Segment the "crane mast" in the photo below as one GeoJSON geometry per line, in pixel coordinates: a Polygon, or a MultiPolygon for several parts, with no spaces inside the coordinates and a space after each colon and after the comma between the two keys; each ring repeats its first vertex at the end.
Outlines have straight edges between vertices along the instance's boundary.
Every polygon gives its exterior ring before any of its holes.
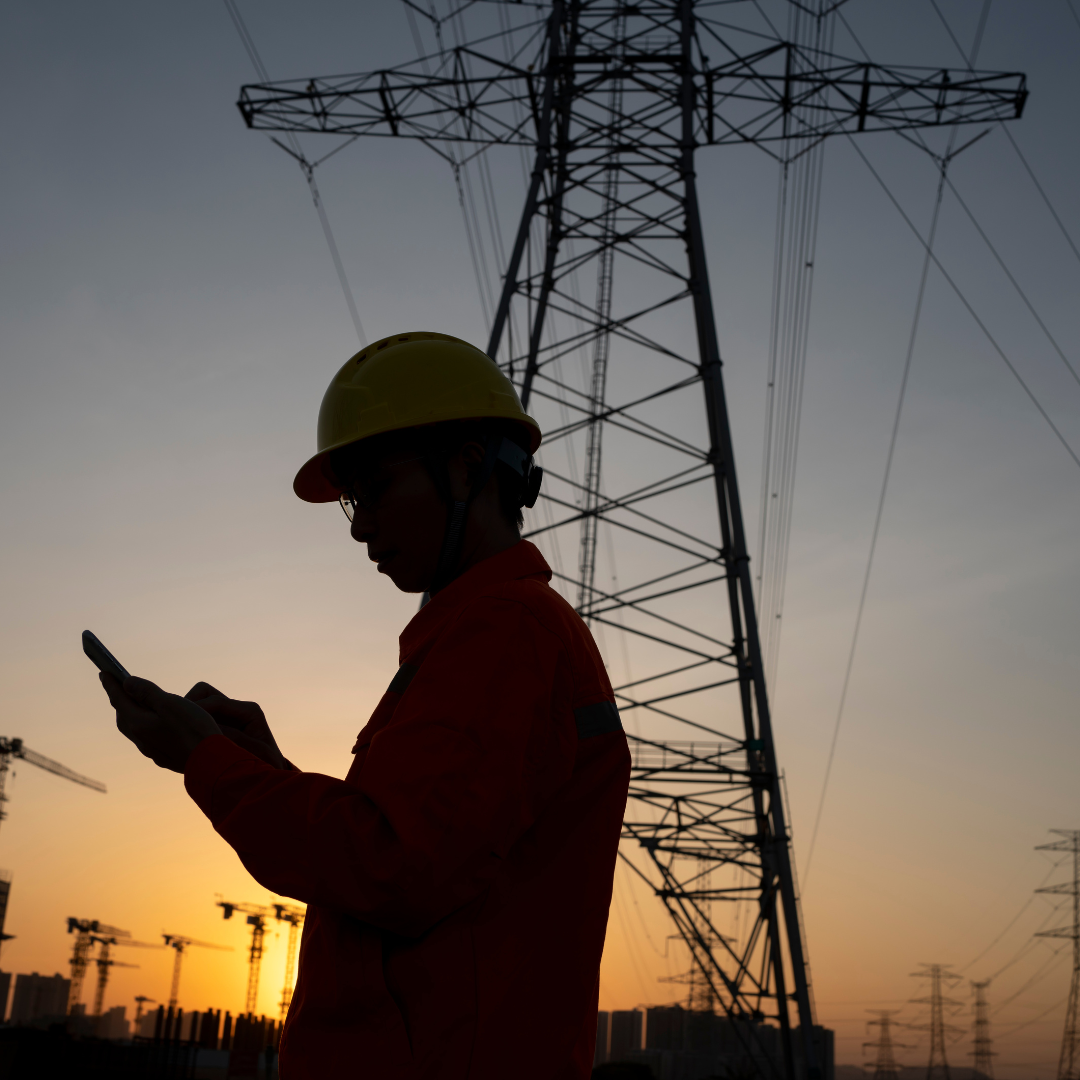
{"type": "Polygon", "coordinates": [[[287,950],[284,982],[280,1007],[280,1022],[284,1023],[292,1000],[296,973],[296,962],[299,930],[306,918],[306,908],[276,902],[273,906],[276,920],[288,924],[287,950]]]}
{"type": "Polygon", "coordinates": [[[229,947],[200,941],[187,936],[168,933],[162,933],[165,946],[173,948],[175,952],[168,1008],[175,1009],[178,1004],[178,996],[182,964],[182,960],[187,948],[192,946],[213,949],[221,951],[234,951],[229,947]]]}
{"type": "Polygon", "coordinates": [[[273,908],[262,905],[219,901],[217,906],[223,908],[223,918],[229,920],[236,911],[246,915],[246,922],[251,928],[251,940],[249,948],[249,971],[245,1002],[245,1012],[253,1015],[256,1011],[267,918],[274,914],[273,908]]]}

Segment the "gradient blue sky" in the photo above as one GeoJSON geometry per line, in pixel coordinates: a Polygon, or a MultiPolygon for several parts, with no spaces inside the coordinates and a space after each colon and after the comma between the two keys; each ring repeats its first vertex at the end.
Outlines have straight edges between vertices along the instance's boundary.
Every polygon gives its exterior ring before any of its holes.
{"type": "MultiPolygon", "coordinates": [[[[200,677],[263,703],[288,754],[304,766],[342,775],[352,740],[396,666],[396,636],[415,606],[369,569],[336,507],[307,507],[291,495],[291,476],[313,446],[315,414],[327,380],[357,342],[300,170],[264,136],[246,131],[232,102],[253,70],[222,4],[9,3],[0,14],[0,74],[6,99],[0,304],[0,706],[4,733],[110,784],[105,797],[20,766],[0,838],[0,863],[15,872],[4,969],[66,970],[65,916],[101,918],[150,941],[164,929],[237,946],[238,954],[192,954],[181,997],[185,1007],[241,1005],[243,927],[221,923],[214,898],[266,901],[172,778],[148,766],[116,734],[77,635],[92,627],[128,667],[181,691],[200,677]]],[[[1025,946],[1052,909],[1038,898],[975,964],[1053,867],[1035,848],[1053,827],[1080,828],[1078,700],[1080,468],[1069,458],[940,276],[932,271],[850,695],[804,908],[821,1020],[838,1028],[840,1061],[860,1062],[866,1008],[903,1004],[918,988],[909,975],[921,961],[955,963],[967,978],[999,974],[990,991],[996,1012],[999,1078],[1053,1075],[1069,970],[1044,942],[1025,946]]],[[[921,249],[850,147],[838,141],[827,149],[784,637],[775,699],[778,748],[787,776],[800,868],[820,793],[921,267],[921,249]]],[[[483,343],[486,333],[449,168],[421,146],[382,140],[353,145],[320,169],[319,180],[368,334],[432,327],[483,343]]],[[[776,166],[750,148],[701,154],[699,179],[747,520],[755,523],[764,408],[776,166]]],[[[1076,199],[1079,27],[1066,0],[995,0],[979,67],[1027,71],[1032,97],[1013,132],[1070,231],[1080,237],[1076,199]]],[[[1080,266],[999,130],[957,159],[952,178],[1074,364],[1078,356],[1080,266]]],[[[413,58],[413,44],[397,3],[240,3],[273,78],[365,70],[413,58]]],[[[1074,448],[1080,447],[1080,393],[950,195],[945,195],[939,255],[1074,448]]],[[[655,980],[682,966],[651,948],[669,932],[650,901],[620,875],[603,975],[603,1008],[673,1000],[679,988],[655,980]]],[[[852,0],[842,9],[872,56],[884,62],[957,66],[960,59],[927,0],[852,0]]],[[[933,163],[899,137],[875,135],[862,144],[920,229],[928,226],[937,179],[933,163]]],[[[138,971],[117,970],[110,1004],[166,995],[170,956],[149,953],[138,971]]],[[[939,0],[962,43],[970,42],[982,0],[939,0]]],[[[270,950],[262,1006],[274,1008],[284,946],[270,950]]],[[[507,208],[518,198],[516,162],[494,161],[507,208]]],[[[856,53],[840,32],[836,51],[856,53]]]]}

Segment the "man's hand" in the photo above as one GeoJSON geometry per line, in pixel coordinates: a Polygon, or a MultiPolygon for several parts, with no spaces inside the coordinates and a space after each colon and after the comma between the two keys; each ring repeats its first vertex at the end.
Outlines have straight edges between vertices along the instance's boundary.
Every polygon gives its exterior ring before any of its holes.
{"type": "Polygon", "coordinates": [[[229,698],[208,683],[198,682],[186,695],[187,700],[198,703],[199,707],[209,713],[220,726],[222,733],[237,744],[277,768],[285,770],[289,767],[279,749],[261,708],[257,703],[229,698]]]}
{"type": "Polygon", "coordinates": [[[184,772],[190,754],[203,739],[222,732],[211,714],[192,701],[166,692],[148,680],[129,676],[123,683],[111,674],[101,673],[100,679],[116,712],[117,728],[135,744],[140,751],[161,767],[180,773],[184,772]]]}

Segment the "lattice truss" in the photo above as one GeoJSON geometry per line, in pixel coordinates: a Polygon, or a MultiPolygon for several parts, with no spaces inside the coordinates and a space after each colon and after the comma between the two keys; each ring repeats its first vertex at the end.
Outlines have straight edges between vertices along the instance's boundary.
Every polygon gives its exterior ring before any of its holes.
{"type": "Polygon", "coordinates": [[[745,1020],[770,1020],[782,1033],[779,1059],[766,1050],[754,1024],[735,1024],[746,1050],[768,1074],[795,1076],[797,1059],[815,1073],[809,1038],[796,1047],[788,1025],[812,1026],[812,999],[762,666],[695,186],[694,151],[704,145],[755,143],[781,160],[803,152],[828,135],[1015,118],[1025,102],[1024,76],[885,67],[846,60],[823,51],[821,32],[779,41],[749,4],[656,0],[632,4],[582,1],[539,5],[466,3],[476,31],[469,36],[454,22],[458,42],[420,60],[380,72],[243,87],[239,107],[252,129],[417,138],[458,167],[494,145],[529,148],[527,191],[517,236],[506,250],[502,292],[494,309],[488,351],[511,376],[544,431],[545,490],[525,529],[547,553],[563,590],[594,628],[608,661],[635,760],[621,856],[665,905],[692,957],[691,1004],[745,1020]]]}

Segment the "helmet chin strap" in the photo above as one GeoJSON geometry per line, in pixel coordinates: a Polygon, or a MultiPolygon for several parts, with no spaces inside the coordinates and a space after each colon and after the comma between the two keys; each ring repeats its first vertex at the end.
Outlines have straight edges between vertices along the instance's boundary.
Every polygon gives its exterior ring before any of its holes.
{"type": "Polygon", "coordinates": [[[424,607],[433,596],[458,576],[469,506],[491,477],[504,440],[502,436],[492,436],[487,441],[483,460],[464,501],[452,500],[447,476],[444,496],[449,504],[447,523],[441,550],[434,577],[428,590],[423,595],[419,608],[424,607]]]}

